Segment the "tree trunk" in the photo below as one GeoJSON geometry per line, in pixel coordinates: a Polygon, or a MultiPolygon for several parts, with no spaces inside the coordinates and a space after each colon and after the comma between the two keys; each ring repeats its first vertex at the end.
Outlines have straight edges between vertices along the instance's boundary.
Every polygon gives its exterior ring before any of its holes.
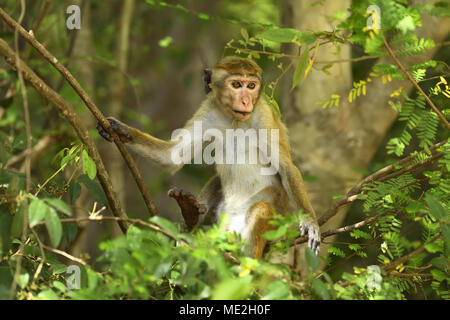
{"type": "MultiPolygon", "coordinates": [[[[352,86],[351,66],[349,62],[335,64],[329,71],[331,75],[313,69],[306,81],[290,92],[290,83],[285,82],[281,107],[290,133],[290,139],[294,160],[304,175],[309,175],[319,178],[314,182],[307,182],[308,193],[318,217],[333,203],[332,196],[338,194],[344,194],[363,177],[360,172],[366,169],[384,137],[397,116],[388,103],[390,93],[401,85],[407,93],[412,89],[412,85],[406,81],[394,81],[383,84],[380,80],[368,83],[366,96],[359,97],[350,104],[347,99],[352,86]],[[339,94],[341,98],[340,106],[323,110],[315,101],[330,99],[331,94],[339,94]]],[[[347,10],[351,1],[337,1],[327,0],[322,6],[308,6],[309,0],[285,0],[283,4],[283,25],[303,31],[310,30],[333,31],[333,25],[326,19],[338,10],[347,10]]],[[[417,30],[420,37],[431,37],[438,43],[446,37],[450,29],[450,24],[440,22],[436,17],[424,16],[423,27],[417,30]]],[[[335,50],[332,45],[320,46],[317,60],[351,59],[351,47],[346,44],[340,46],[339,55],[334,55],[335,50]]],[[[320,228],[322,232],[340,226],[347,210],[346,206],[333,218],[320,228]]],[[[403,60],[407,66],[430,59],[436,50],[403,60]]],[[[303,259],[304,255],[302,251],[299,258],[301,270],[306,270],[303,259]]],[[[322,244],[320,254],[326,256],[328,245],[322,244]]],[[[389,57],[380,58],[380,63],[392,63],[389,57]]],[[[288,75],[288,81],[293,77],[288,75]]],[[[334,239],[327,239],[328,243],[334,239]]]]}

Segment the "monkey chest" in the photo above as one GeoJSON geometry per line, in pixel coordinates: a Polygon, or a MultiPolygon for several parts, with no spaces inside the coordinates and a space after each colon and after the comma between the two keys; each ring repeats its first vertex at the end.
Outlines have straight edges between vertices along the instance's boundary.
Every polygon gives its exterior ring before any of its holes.
{"type": "Polygon", "coordinates": [[[277,175],[262,175],[261,170],[262,166],[257,164],[236,164],[232,165],[222,164],[217,164],[216,169],[217,173],[220,178],[224,197],[227,202],[232,202],[240,205],[243,202],[247,202],[269,187],[281,187],[279,180],[277,175]]]}

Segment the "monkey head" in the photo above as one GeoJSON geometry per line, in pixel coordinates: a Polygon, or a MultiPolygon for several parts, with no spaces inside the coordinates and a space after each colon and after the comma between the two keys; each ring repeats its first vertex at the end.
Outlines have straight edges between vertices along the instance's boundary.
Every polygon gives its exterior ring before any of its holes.
{"type": "Polygon", "coordinates": [[[256,63],[251,60],[234,56],[227,56],[219,61],[212,71],[211,80],[211,88],[215,96],[215,104],[220,108],[229,116],[233,119],[240,121],[245,121],[250,118],[258,101],[261,89],[261,83],[262,69],[256,63]]]}

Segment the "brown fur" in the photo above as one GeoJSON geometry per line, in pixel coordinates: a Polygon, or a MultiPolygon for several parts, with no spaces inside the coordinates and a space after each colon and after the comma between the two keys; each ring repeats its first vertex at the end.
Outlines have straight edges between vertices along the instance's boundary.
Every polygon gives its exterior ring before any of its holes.
{"type": "MultiPolygon", "coordinates": [[[[192,133],[194,121],[203,121],[206,127],[215,127],[223,130],[240,126],[244,128],[249,125],[254,129],[279,129],[279,166],[277,176],[272,179],[252,173],[252,165],[242,171],[243,166],[235,166],[231,164],[227,167],[221,165],[216,166],[217,175],[202,189],[197,201],[192,195],[185,193],[181,195],[175,194],[178,199],[186,220],[192,225],[194,220],[202,220],[205,215],[211,216],[215,220],[224,209],[241,210],[235,217],[240,217],[244,211],[246,221],[235,220],[237,227],[244,226],[246,233],[251,256],[258,258],[262,256],[266,242],[261,236],[273,227],[269,224],[273,207],[279,214],[301,209],[310,215],[308,219],[304,219],[300,227],[310,238],[311,248],[318,250],[320,242],[320,234],[315,214],[308,198],[301,174],[291,159],[287,130],[281,120],[277,118],[272,109],[264,98],[259,98],[260,87],[259,92],[255,96],[251,93],[254,111],[246,118],[236,118],[230,107],[235,103],[236,94],[230,88],[225,86],[225,82],[228,77],[239,75],[243,82],[248,81],[248,77],[256,77],[261,81],[262,70],[254,61],[232,56],[221,59],[213,70],[211,77],[211,84],[212,92],[208,95],[192,118],[188,121],[184,129],[192,133]],[[236,207],[236,196],[245,203],[236,207]],[[258,184],[260,189],[251,190],[251,185],[258,184]],[[208,214],[197,214],[198,210],[208,214]]],[[[171,162],[171,149],[179,143],[175,141],[166,142],[128,126],[115,119],[109,118],[110,122],[114,123],[113,129],[122,137],[137,151],[175,172],[184,165],[171,162]]],[[[107,139],[106,135],[98,130],[107,139]]]]}
{"type": "Polygon", "coordinates": [[[247,76],[252,75],[260,77],[262,73],[262,69],[253,61],[248,59],[243,59],[239,57],[233,56],[228,56],[223,58],[218,62],[214,68],[216,70],[222,69],[232,74],[246,75],[247,76]]]}

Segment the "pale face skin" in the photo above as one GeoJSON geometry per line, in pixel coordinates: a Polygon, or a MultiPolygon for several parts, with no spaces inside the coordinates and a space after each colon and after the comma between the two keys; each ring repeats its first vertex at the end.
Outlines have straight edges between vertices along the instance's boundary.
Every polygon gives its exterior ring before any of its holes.
{"type": "Polygon", "coordinates": [[[242,121],[248,120],[251,116],[259,96],[260,84],[260,80],[254,76],[250,76],[232,75],[225,80],[221,98],[221,103],[225,108],[227,113],[232,116],[235,120],[242,121]]]}

